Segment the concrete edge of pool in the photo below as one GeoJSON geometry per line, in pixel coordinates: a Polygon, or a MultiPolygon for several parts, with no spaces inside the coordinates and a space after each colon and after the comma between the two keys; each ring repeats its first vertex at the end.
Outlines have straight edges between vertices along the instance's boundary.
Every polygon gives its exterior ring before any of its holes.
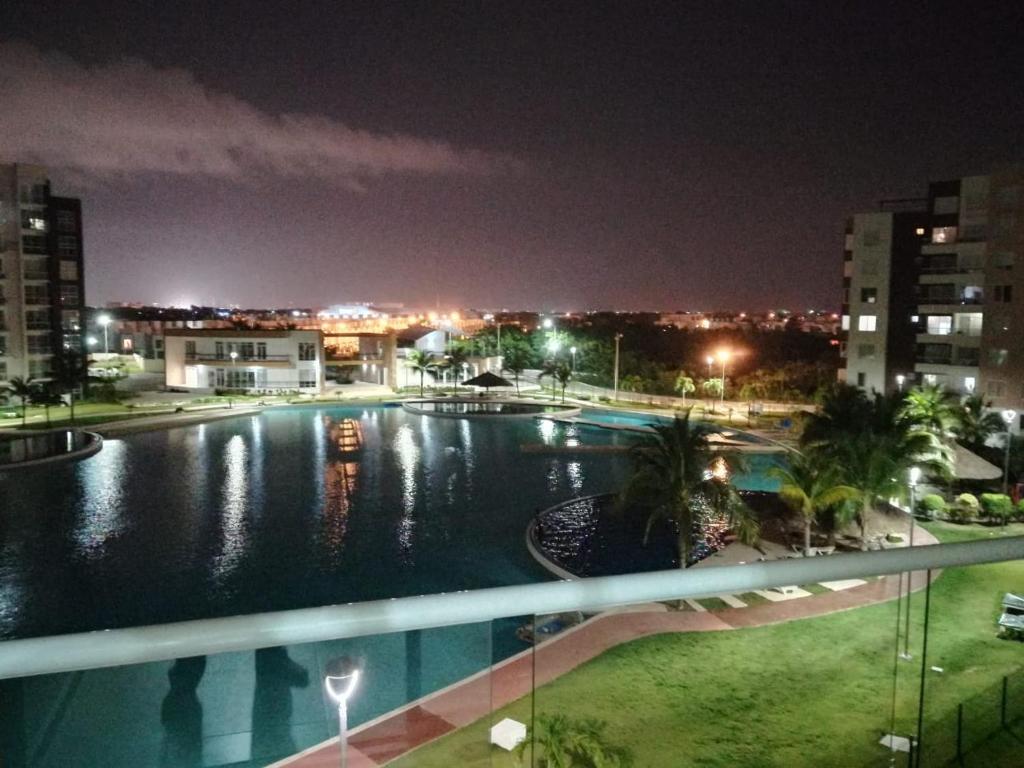
{"type": "Polygon", "coordinates": [[[57,429],[40,432],[33,435],[20,436],[12,438],[3,438],[4,442],[26,442],[32,439],[61,434],[70,435],[77,433],[83,435],[86,439],[86,444],[79,448],[25,460],[11,462],[0,460],[0,474],[57,462],[76,461],[84,459],[94,455],[102,449],[103,441],[102,436],[92,431],[76,429],[57,429]]]}
{"type": "Polygon", "coordinates": [[[408,412],[418,415],[443,418],[476,418],[523,419],[555,415],[566,417],[579,415],[582,411],[582,406],[563,404],[544,400],[528,399],[468,397],[456,397],[447,398],[426,398],[400,401],[402,408],[408,412]],[[452,406],[451,410],[436,406],[452,406]],[[502,407],[508,407],[507,412],[502,412],[502,407]]]}

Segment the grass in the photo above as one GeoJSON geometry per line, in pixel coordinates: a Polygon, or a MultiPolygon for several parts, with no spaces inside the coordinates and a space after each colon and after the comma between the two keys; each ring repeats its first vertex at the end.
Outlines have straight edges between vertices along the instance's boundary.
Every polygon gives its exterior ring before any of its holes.
{"type": "MultiPolygon", "coordinates": [[[[427,745],[393,763],[402,768],[486,765],[513,768],[515,759],[488,745],[487,728],[505,716],[529,723],[531,712],[561,712],[574,717],[595,717],[607,722],[606,740],[631,749],[637,767],[722,766],[879,765],[889,756],[877,742],[890,725],[893,688],[895,602],[784,624],[725,632],[653,635],[618,646],[486,718],[427,745]]],[[[994,686],[1024,663],[1024,646],[995,637],[1000,598],[1006,590],[1024,591],[1024,561],[948,570],[932,586],[927,665],[942,667],[943,673],[926,672],[926,723],[954,714],[958,703],[994,686]]],[[[913,661],[898,664],[896,732],[911,733],[916,727],[924,598],[920,592],[913,599],[911,629],[913,661]]],[[[945,541],[1024,534],[1024,524],[998,529],[935,523],[927,526],[945,541]]],[[[991,756],[972,755],[971,765],[1018,765],[1020,752],[1011,745],[991,756]]],[[[925,740],[943,741],[938,728],[925,728],[925,740]]]]}

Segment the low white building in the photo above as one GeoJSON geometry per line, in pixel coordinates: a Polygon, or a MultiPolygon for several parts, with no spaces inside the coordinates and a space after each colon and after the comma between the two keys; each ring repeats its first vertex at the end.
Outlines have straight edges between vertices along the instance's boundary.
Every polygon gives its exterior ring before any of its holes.
{"type": "Polygon", "coordinates": [[[258,393],[300,392],[310,394],[321,393],[324,388],[324,348],[322,331],[316,330],[283,330],[167,329],[165,333],[165,383],[168,388],[212,392],[220,389],[241,390],[258,393]]]}

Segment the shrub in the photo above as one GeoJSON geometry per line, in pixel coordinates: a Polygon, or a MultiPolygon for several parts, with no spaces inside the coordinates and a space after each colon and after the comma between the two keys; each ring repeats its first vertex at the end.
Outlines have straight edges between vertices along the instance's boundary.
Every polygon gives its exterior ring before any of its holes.
{"type": "Polygon", "coordinates": [[[1014,508],[1012,500],[1006,494],[985,493],[980,496],[980,504],[984,517],[997,521],[1004,525],[1011,519],[1014,514],[1014,508]]]}
{"type": "Polygon", "coordinates": [[[978,500],[973,494],[968,493],[964,493],[959,495],[947,511],[947,516],[951,521],[962,523],[970,522],[978,516],[980,506],[978,500]]]}
{"type": "Polygon", "coordinates": [[[920,499],[917,506],[917,511],[921,514],[930,518],[934,518],[946,514],[948,510],[948,505],[944,498],[938,494],[927,494],[920,499]]]}

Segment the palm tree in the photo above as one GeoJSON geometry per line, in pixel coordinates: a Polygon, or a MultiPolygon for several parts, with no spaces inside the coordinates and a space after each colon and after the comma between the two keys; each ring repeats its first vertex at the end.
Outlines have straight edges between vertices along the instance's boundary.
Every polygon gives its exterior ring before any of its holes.
{"type": "Polygon", "coordinates": [[[936,385],[928,385],[921,387],[916,387],[907,393],[904,406],[905,414],[918,425],[933,432],[940,438],[945,439],[953,435],[962,417],[963,409],[956,394],[936,385]]]}
{"type": "Polygon", "coordinates": [[[564,362],[559,362],[554,367],[552,373],[553,377],[561,387],[561,402],[565,403],[565,391],[568,384],[573,378],[571,367],[564,362]]]}
{"type": "Polygon", "coordinates": [[[519,376],[528,367],[530,360],[530,352],[528,348],[521,344],[511,344],[506,346],[503,352],[503,371],[507,371],[513,374],[516,388],[517,396],[520,394],[519,389],[519,376]]]}
{"type": "Polygon", "coordinates": [[[26,424],[26,417],[27,405],[31,399],[36,389],[36,384],[30,379],[27,380],[21,377],[12,377],[5,389],[9,393],[13,396],[18,398],[20,402],[22,411],[22,427],[24,428],[26,424]]]}
{"type": "Polygon", "coordinates": [[[789,468],[772,467],[767,474],[781,481],[779,497],[792,511],[800,515],[804,524],[804,556],[810,556],[812,523],[820,522],[823,515],[843,502],[857,500],[860,494],[856,488],[836,482],[837,473],[834,469],[821,465],[812,458],[802,454],[794,454],[789,461],[789,468]]]}
{"type": "Polygon", "coordinates": [[[1004,423],[996,411],[991,410],[992,406],[991,402],[985,403],[981,395],[970,395],[963,402],[959,422],[954,430],[959,441],[972,450],[976,451],[984,447],[989,437],[1005,430],[1004,423]]]}
{"type": "Polygon", "coordinates": [[[53,366],[51,374],[52,382],[56,393],[69,393],[71,423],[75,421],[74,399],[75,392],[85,379],[88,371],[82,355],[71,350],[65,350],[63,354],[53,358],[53,366]]]}
{"type": "Polygon", "coordinates": [[[633,764],[628,750],[606,744],[604,737],[605,722],[599,720],[587,719],[574,720],[563,714],[541,715],[537,717],[534,732],[516,747],[517,761],[522,764],[523,755],[532,747],[534,764],[540,768],[627,768],[633,764]]]}
{"type": "Polygon", "coordinates": [[[804,449],[821,466],[832,467],[841,481],[858,490],[860,506],[858,515],[862,541],[865,535],[868,513],[882,500],[904,496],[907,487],[906,476],[914,465],[938,475],[948,475],[951,468],[951,450],[935,433],[921,426],[906,410],[903,394],[884,395],[877,393],[871,399],[855,388],[839,385],[826,395],[820,412],[808,417],[801,439],[804,449]]]}
{"type": "Polygon", "coordinates": [[[685,371],[680,371],[674,383],[674,390],[680,394],[683,400],[683,407],[686,408],[686,395],[695,391],[696,387],[693,378],[689,377],[685,371]]]}
{"type": "Polygon", "coordinates": [[[420,377],[420,397],[424,396],[424,375],[429,372],[433,373],[437,367],[437,362],[434,356],[430,352],[416,349],[411,351],[406,359],[406,365],[414,371],[418,372],[420,377]]]}
{"type": "Polygon", "coordinates": [[[468,355],[463,345],[452,345],[449,348],[444,365],[453,371],[453,392],[457,394],[458,380],[459,374],[464,372],[468,359],[468,355]]]}
{"type": "Polygon", "coordinates": [[[727,517],[743,543],[754,544],[758,540],[759,528],[752,514],[729,483],[727,471],[728,461],[724,455],[714,455],[707,438],[711,430],[708,425],[690,421],[690,409],[670,424],[654,426],[654,434],[633,449],[634,471],[620,499],[620,508],[636,508],[648,514],[643,541],[646,545],[654,523],[661,519],[672,521],[677,530],[677,550],[681,569],[689,566],[693,536],[700,532],[701,516],[708,511],[727,517]]]}
{"type": "Polygon", "coordinates": [[[555,391],[554,382],[556,375],[558,364],[553,361],[547,361],[543,363],[538,376],[538,383],[543,387],[542,382],[545,377],[550,377],[552,380],[552,400],[556,398],[555,391]]]}
{"type": "Polygon", "coordinates": [[[31,401],[35,405],[44,407],[46,426],[49,427],[51,423],[50,418],[50,408],[61,403],[61,398],[48,383],[34,388],[30,397],[31,401]]]}

